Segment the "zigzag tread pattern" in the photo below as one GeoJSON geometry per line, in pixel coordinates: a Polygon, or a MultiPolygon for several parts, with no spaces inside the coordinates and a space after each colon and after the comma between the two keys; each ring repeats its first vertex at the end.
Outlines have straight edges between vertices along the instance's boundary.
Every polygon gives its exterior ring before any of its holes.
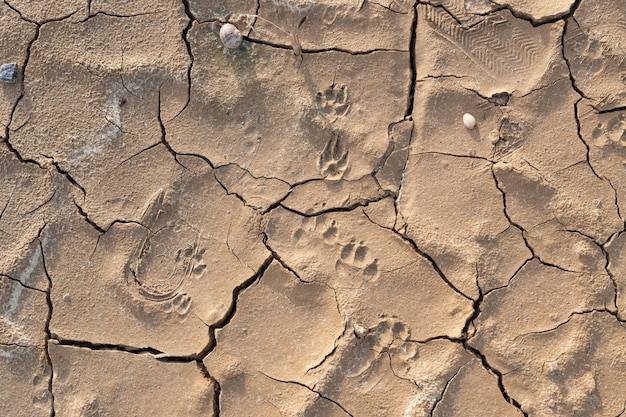
{"type": "Polygon", "coordinates": [[[485,17],[481,22],[469,29],[463,28],[441,8],[431,7],[426,6],[425,19],[443,36],[451,42],[461,48],[468,57],[494,75],[501,76],[512,73],[523,73],[531,68],[535,64],[539,50],[538,43],[524,34],[516,28],[509,25],[507,20],[497,15],[485,17]]]}

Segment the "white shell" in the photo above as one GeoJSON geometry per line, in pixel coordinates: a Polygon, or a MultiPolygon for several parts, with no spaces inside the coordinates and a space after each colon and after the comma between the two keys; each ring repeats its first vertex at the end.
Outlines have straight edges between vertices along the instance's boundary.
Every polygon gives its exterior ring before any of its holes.
{"type": "Polygon", "coordinates": [[[243,40],[241,33],[234,24],[226,23],[221,27],[220,32],[220,38],[223,44],[228,48],[234,49],[240,46],[243,40]]]}
{"type": "Polygon", "coordinates": [[[473,129],[476,125],[476,120],[474,116],[468,113],[465,113],[463,116],[463,122],[466,128],[469,129],[473,129]]]}

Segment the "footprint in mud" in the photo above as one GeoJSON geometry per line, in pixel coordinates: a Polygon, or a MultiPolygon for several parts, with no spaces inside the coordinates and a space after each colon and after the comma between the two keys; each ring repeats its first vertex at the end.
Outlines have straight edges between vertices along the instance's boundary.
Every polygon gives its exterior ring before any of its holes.
{"type": "Polygon", "coordinates": [[[354,238],[349,243],[342,248],[339,259],[336,264],[336,270],[339,271],[358,272],[359,278],[367,282],[376,279],[380,275],[377,258],[373,258],[369,250],[364,241],[357,242],[354,238]]]}
{"type": "Polygon", "coordinates": [[[191,308],[192,301],[191,297],[184,293],[179,293],[173,298],[162,304],[162,308],[165,313],[175,313],[182,317],[186,316],[191,308]]]}
{"type": "Polygon", "coordinates": [[[176,254],[175,263],[175,270],[183,271],[185,277],[192,277],[199,278],[207,268],[207,265],[203,263],[203,256],[207,249],[200,248],[196,243],[194,243],[183,250],[179,249],[176,254]]]}
{"type": "Polygon", "coordinates": [[[321,175],[325,178],[331,180],[336,180],[341,179],[346,170],[348,162],[348,151],[345,147],[344,141],[340,136],[334,135],[326,144],[319,158],[318,165],[321,175]]]}
{"type": "Polygon", "coordinates": [[[346,115],[350,107],[348,100],[348,91],[346,86],[342,84],[339,85],[334,83],[322,92],[318,92],[316,96],[316,102],[320,111],[323,116],[332,122],[345,115],[346,115]]]}
{"type": "Polygon", "coordinates": [[[337,222],[334,220],[327,221],[326,215],[323,215],[311,218],[304,218],[302,228],[299,228],[295,231],[294,236],[296,240],[300,240],[306,234],[310,236],[315,235],[321,237],[324,242],[331,245],[337,242],[338,234],[337,222]]]}
{"type": "Polygon", "coordinates": [[[147,225],[144,236],[138,241],[134,251],[129,258],[126,268],[126,282],[138,309],[137,314],[155,317],[163,313],[168,315],[175,314],[182,317],[187,315],[191,308],[192,298],[183,290],[189,281],[200,280],[207,272],[207,265],[204,258],[207,249],[202,246],[199,234],[182,222],[170,211],[172,206],[170,192],[159,190],[148,204],[142,217],[142,224],[147,225]]]}
{"type": "Polygon", "coordinates": [[[626,147],[626,112],[623,113],[610,119],[609,121],[605,123],[599,122],[592,132],[592,136],[594,144],[599,147],[602,147],[612,143],[625,147],[626,147]]]}

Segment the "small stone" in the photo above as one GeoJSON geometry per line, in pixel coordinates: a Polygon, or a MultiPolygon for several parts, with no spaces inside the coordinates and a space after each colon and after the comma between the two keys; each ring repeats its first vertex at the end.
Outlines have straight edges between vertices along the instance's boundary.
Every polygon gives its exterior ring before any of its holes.
{"type": "Polygon", "coordinates": [[[220,38],[224,45],[228,48],[233,49],[238,48],[241,44],[243,40],[242,36],[240,32],[237,27],[230,23],[226,23],[221,27],[220,32],[220,38]]]}
{"type": "Polygon", "coordinates": [[[0,66],[0,81],[7,83],[14,83],[17,78],[18,68],[16,63],[7,63],[9,64],[4,64],[0,66]]]}
{"type": "Polygon", "coordinates": [[[476,126],[476,120],[474,116],[468,113],[465,113],[463,116],[463,122],[466,128],[471,130],[472,129],[476,126]]]}

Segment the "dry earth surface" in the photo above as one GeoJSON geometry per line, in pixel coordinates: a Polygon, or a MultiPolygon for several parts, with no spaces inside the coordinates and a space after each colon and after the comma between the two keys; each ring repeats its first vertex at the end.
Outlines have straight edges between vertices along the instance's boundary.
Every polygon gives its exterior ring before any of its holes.
{"type": "Polygon", "coordinates": [[[1,84],[0,121],[0,416],[216,416],[611,417],[626,415],[626,234],[626,5],[623,0],[228,0],[3,0],[0,4],[0,64],[17,63],[16,80],[1,84]],[[245,37],[238,49],[225,48],[217,32],[225,21],[235,24],[245,37]],[[472,113],[478,124],[470,130],[462,123],[463,113],[472,113]]]}

